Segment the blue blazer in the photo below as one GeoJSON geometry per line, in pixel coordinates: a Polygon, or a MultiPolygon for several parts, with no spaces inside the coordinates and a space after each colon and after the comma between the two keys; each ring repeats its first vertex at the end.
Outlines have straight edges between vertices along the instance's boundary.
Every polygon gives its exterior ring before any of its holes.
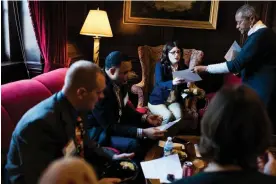
{"type": "Polygon", "coordinates": [[[271,120],[274,122],[274,132],[276,135],[276,115],[275,111],[276,107],[276,35],[271,29],[267,28],[262,28],[257,31],[248,37],[239,55],[232,61],[227,62],[227,65],[230,72],[235,73],[241,72],[242,82],[252,88],[259,96],[266,106],[271,120]]]}
{"type": "MultiPolygon", "coordinates": [[[[8,172],[10,182],[13,184],[36,184],[41,174],[51,162],[63,156],[63,149],[71,139],[74,139],[76,118],[76,113],[71,105],[61,92],[60,92],[53,95],[47,99],[41,102],[26,112],[18,123],[13,133],[9,150],[8,155],[6,168],[8,172]]],[[[85,134],[84,143],[84,152],[86,160],[95,164],[102,164],[106,161],[111,161],[113,154],[102,148],[98,147],[97,142],[88,141],[88,138],[85,134]]],[[[86,122],[84,122],[85,130],[86,128],[86,122]]],[[[82,120],[86,121],[85,116],[82,120]]]]}
{"type": "MultiPolygon", "coordinates": [[[[121,104],[122,108],[122,115],[120,118],[119,111],[119,106],[117,98],[115,93],[113,90],[113,85],[111,79],[105,74],[106,82],[106,87],[104,90],[104,98],[99,101],[95,106],[92,112],[89,116],[88,129],[89,138],[98,142],[100,145],[105,146],[109,145],[111,136],[119,136],[137,138],[137,125],[141,125],[141,121],[142,115],[128,105],[121,104]]],[[[127,86],[120,86],[121,91],[120,95],[122,103],[127,93],[127,86]]]]}
{"type": "MultiPolygon", "coordinates": [[[[260,29],[248,37],[241,51],[237,57],[232,61],[226,62],[230,72],[235,73],[241,72],[242,82],[246,84],[255,90],[265,104],[268,105],[272,97],[276,95],[276,36],[272,29],[264,28],[260,29]]],[[[272,103],[276,103],[275,101],[272,103]]]]}
{"type": "MultiPolygon", "coordinates": [[[[173,80],[172,73],[168,74],[170,75],[165,75],[165,69],[162,65],[161,62],[157,62],[155,68],[155,83],[154,88],[149,98],[149,103],[153,105],[165,104],[166,101],[169,95],[171,90],[176,90],[177,92],[177,101],[180,102],[181,102],[181,91],[183,91],[183,89],[187,88],[186,84],[175,86],[172,83],[172,78],[173,80]]],[[[188,68],[184,63],[184,61],[180,61],[179,64],[178,70],[183,70],[188,68]]]]}

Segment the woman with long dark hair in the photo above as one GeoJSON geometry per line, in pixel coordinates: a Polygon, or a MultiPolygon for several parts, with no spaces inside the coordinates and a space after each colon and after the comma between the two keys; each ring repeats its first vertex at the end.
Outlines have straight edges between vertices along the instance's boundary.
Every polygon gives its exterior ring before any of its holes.
{"type": "Polygon", "coordinates": [[[161,115],[163,118],[162,124],[165,124],[172,120],[181,118],[183,113],[181,106],[183,101],[181,95],[181,91],[187,87],[185,80],[178,78],[173,78],[172,72],[182,70],[189,68],[184,64],[183,53],[183,49],[180,48],[177,42],[169,42],[164,46],[161,57],[160,62],[157,62],[155,69],[155,85],[153,90],[149,98],[148,106],[150,110],[153,114],[161,115]]]}

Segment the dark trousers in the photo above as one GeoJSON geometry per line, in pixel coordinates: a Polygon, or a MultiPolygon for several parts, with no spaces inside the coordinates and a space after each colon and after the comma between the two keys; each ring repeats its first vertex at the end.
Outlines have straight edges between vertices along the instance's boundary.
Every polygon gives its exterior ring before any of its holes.
{"type": "Polygon", "coordinates": [[[112,147],[117,149],[122,153],[128,153],[135,152],[137,151],[137,147],[139,147],[139,144],[137,139],[133,138],[122,137],[116,136],[111,136],[110,145],[112,147]]]}

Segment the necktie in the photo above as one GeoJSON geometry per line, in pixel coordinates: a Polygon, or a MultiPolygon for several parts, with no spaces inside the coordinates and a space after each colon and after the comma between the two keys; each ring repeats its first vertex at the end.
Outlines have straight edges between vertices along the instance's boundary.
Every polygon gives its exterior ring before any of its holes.
{"type": "Polygon", "coordinates": [[[120,95],[120,87],[114,84],[114,87],[113,87],[115,94],[116,95],[119,107],[119,115],[118,124],[120,122],[120,118],[122,114],[122,103],[120,95]]]}
{"type": "Polygon", "coordinates": [[[83,142],[85,132],[83,122],[81,117],[79,115],[77,118],[77,121],[75,129],[75,135],[76,145],[77,153],[80,157],[84,157],[84,153],[83,142]]]}

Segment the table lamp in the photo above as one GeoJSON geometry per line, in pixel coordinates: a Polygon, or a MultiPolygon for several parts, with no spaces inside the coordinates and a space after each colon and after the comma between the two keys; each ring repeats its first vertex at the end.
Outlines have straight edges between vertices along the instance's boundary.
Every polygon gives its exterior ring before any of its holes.
{"type": "Polygon", "coordinates": [[[100,39],[102,37],[113,37],[112,31],[111,28],[107,14],[107,12],[102,10],[99,10],[99,8],[96,10],[90,10],[88,14],[80,32],[81,35],[93,36],[94,38],[94,47],[93,62],[99,65],[99,57],[100,39]]]}

